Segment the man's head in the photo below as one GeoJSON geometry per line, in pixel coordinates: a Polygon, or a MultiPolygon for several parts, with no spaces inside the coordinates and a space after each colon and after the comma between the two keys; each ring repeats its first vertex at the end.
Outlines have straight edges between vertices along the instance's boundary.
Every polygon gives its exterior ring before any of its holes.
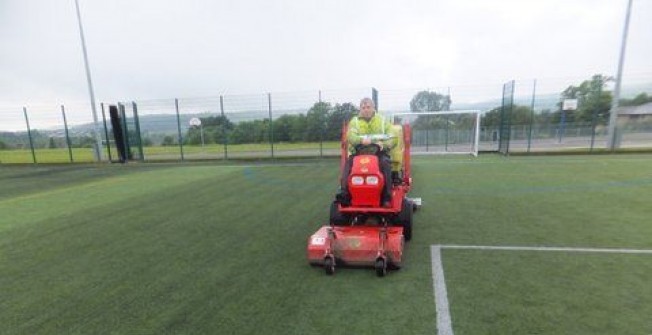
{"type": "Polygon", "coordinates": [[[370,119],[374,116],[375,110],[375,105],[372,99],[366,97],[361,100],[360,105],[360,109],[359,116],[366,119],[370,119]]]}

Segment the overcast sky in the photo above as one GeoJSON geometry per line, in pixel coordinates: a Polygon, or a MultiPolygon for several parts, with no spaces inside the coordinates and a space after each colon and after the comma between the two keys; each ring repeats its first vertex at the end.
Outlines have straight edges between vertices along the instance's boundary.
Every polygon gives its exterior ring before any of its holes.
{"type": "MultiPolygon", "coordinates": [[[[280,92],[377,87],[382,90],[501,83],[511,79],[556,78],[587,78],[596,73],[615,75],[626,9],[627,0],[418,0],[410,1],[300,0],[290,1],[254,0],[220,1],[184,0],[79,0],[86,37],[92,77],[98,101],[205,96],[226,94],[280,92]]],[[[0,106],[89,100],[75,10],[74,0],[0,0],[0,106]]],[[[652,0],[634,0],[624,78],[652,79],[652,0]]]]}

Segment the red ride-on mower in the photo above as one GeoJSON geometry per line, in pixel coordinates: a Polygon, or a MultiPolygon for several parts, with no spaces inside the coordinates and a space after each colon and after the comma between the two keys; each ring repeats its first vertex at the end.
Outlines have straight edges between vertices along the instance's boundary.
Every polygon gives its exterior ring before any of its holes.
{"type": "MultiPolygon", "coordinates": [[[[350,197],[347,201],[337,200],[330,205],[330,225],[323,226],[308,239],[307,253],[310,264],[323,266],[327,274],[332,275],[335,271],[336,266],[344,265],[353,266],[373,266],[378,276],[383,277],[389,268],[401,268],[404,241],[409,241],[412,237],[412,221],[413,213],[421,204],[421,199],[411,199],[407,197],[412,183],[410,165],[411,132],[409,125],[396,126],[398,146],[392,154],[393,162],[392,180],[386,180],[379,166],[378,145],[372,145],[364,147],[357,147],[348,179],[348,186],[350,197]],[[392,198],[390,206],[381,206],[381,196],[385,183],[392,183],[392,198]]],[[[348,154],[346,140],[346,126],[342,133],[341,158],[340,172],[344,170],[348,154]]],[[[373,140],[388,139],[388,135],[369,135],[373,140]]]]}

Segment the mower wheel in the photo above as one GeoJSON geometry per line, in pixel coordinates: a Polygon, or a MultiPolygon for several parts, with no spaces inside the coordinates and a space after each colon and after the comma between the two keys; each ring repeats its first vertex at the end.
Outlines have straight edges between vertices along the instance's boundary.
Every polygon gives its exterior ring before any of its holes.
{"type": "Polygon", "coordinates": [[[324,260],[324,269],[326,274],[329,275],[333,275],[335,272],[335,263],[333,257],[326,257],[324,260]]]}
{"type": "Polygon", "coordinates": [[[347,215],[343,214],[338,210],[338,206],[336,202],[332,202],[330,208],[330,222],[334,225],[345,225],[349,223],[349,218],[347,215]]]}
{"type": "Polygon", "coordinates": [[[412,232],[413,210],[413,206],[412,202],[407,199],[403,199],[402,208],[399,217],[400,222],[403,227],[403,234],[406,241],[410,241],[412,237],[412,232]]]}
{"type": "Polygon", "coordinates": [[[375,268],[376,274],[378,277],[382,277],[386,275],[387,271],[387,263],[385,259],[383,258],[378,258],[375,263],[375,268]]]}

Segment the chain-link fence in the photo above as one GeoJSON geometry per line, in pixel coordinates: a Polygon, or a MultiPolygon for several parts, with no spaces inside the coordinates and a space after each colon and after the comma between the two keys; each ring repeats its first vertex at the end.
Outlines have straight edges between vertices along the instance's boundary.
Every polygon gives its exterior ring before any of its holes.
{"type": "MultiPolygon", "coordinates": [[[[372,96],[372,88],[291,92],[170,99],[140,100],[125,102],[104,102],[98,105],[98,127],[102,140],[100,153],[102,161],[120,161],[120,148],[114,134],[115,124],[124,129],[123,142],[128,143],[128,159],[148,161],[165,160],[179,161],[212,159],[217,160],[252,158],[318,157],[338,156],[341,125],[358,112],[358,103],[362,97],[372,96]],[[110,106],[116,106],[118,121],[114,124],[109,112],[110,106]]],[[[506,120],[502,84],[485,84],[400,90],[378,89],[378,109],[387,117],[399,112],[442,110],[480,110],[482,115],[479,130],[479,151],[499,151],[501,142],[506,140],[509,152],[604,151],[606,146],[611,95],[609,79],[596,86],[594,77],[588,80],[580,78],[563,78],[514,81],[512,104],[506,120]],[[567,98],[578,99],[577,110],[562,111],[562,101],[567,98]],[[425,96],[440,100],[423,104],[417,97],[419,92],[429,92],[425,96]]],[[[96,162],[93,117],[88,103],[79,102],[60,105],[32,105],[0,108],[0,163],[96,162]]],[[[652,149],[652,86],[647,79],[652,76],[641,76],[622,87],[626,104],[642,93],[647,94],[630,106],[620,108],[616,137],[620,150],[635,148],[652,149]]],[[[430,122],[414,133],[421,146],[427,148],[467,141],[476,134],[450,126],[450,122],[430,122]]]]}

